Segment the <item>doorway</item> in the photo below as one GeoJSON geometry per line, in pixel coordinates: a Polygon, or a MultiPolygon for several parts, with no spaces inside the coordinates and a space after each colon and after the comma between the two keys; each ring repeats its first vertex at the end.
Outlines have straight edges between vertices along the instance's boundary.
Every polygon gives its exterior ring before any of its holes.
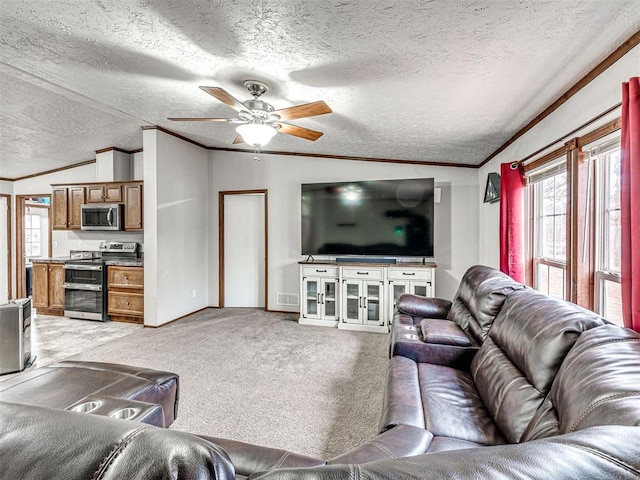
{"type": "Polygon", "coordinates": [[[268,209],[267,190],[219,191],[219,307],[251,307],[268,309],[268,243],[267,239],[268,225],[268,209]]]}
{"type": "Polygon", "coordinates": [[[0,304],[12,298],[11,263],[11,196],[7,194],[0,194],[0,304]]]}
{"type": "Polygon", "coordinates": [[[16,195],[16,266],[17,298],[24,298],[31,295],[31,258],[50,257],[52,253],[52,224],[50,220],[50,195],[16,195]]]}

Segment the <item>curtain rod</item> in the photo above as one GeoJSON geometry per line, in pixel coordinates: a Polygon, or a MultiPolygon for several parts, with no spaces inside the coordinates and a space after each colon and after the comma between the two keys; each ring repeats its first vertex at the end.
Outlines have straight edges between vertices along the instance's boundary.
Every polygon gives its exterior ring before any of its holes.
{"type": "Polygon", "coordinates": [[[523,163],[528,160],[556,144],[561,142],[565,140],[574,134],[605,116],[615,110],[622,106],[622,101],[613,106],[589,120],[558,139],[549,143],[545,146],[539,149],[533,153],[518,161],[511,162],[510,168],[515,170],[517,168],[523,163]]]}

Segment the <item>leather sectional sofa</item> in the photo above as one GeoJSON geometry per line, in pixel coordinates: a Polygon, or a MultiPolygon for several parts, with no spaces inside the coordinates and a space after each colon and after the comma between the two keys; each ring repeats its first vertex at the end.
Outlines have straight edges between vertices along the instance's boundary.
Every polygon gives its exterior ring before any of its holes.
{"type": "Polygon", "coordinates": [[[542,295],[487,267],[473,267],[464,276],[453,302],[405,296],[399,303],[392,334],[383,412],[378,437],[334,459],[326,460],[224,439],[188,435],[135,422],[26,405],[0,403],[0,478],[140,478],[230,478],[247,476],[263,479],[343,479],[448,478],[500,479],[515,478],[546,479],[640,479],[640,334],[614,325],[593,313],[569,303],[542,295]]]}

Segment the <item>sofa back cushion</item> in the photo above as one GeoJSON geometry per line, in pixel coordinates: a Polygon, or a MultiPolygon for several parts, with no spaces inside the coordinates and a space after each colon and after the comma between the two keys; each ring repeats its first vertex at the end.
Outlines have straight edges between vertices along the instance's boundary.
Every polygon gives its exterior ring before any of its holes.
{"type": "Polygon", "coordinates": [[[606,325],[583,333],[565,359],[559,370],[548,397],[533,418],[522,439],[526,441],[575,431],[594,426],[605,425],[622,425],[635,426],[640,425],[640,335],[634,331],[613,325],[606,325]]]}
{"type": "Polygon", "coordinates": [[[448,314],[447,319],[454,321],[479,344],[483,343],[494,320],[501,308],[507,295],[516,290],[524,288],[522,284],[516,282],[505,274],[495,269],[477,264],[468,269],[462,279],[448,314]]]}
{"type": "Polygon", "coordinates": [[[541,294],[530,288],[514,292],[508,296],[490,331],[489,336],[472,362],[471,372],[481,397],[491,415],[507,440],[513,443],[519,442],[529,423],[544,400],[565,357],[583,331],[603,325],[607,322],[597,315],[576,305],[541,294]]]}

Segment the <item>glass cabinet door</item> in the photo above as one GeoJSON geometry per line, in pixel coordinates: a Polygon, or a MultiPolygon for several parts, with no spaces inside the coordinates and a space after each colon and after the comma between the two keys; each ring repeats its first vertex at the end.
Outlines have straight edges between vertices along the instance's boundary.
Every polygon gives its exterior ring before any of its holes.
{"type": "Polygon", "coordinates": [[[343,320],[347,323],[361,323],[361,307],[362,303],[361,286],[361,281],[355,281],[343,280],[343,320]]]}
{"type": "Polygon", "coordinates": [[[323,307],[323,318],[335,318],[337,315],[337,280],[323,280],[323,295],[321,300],[323,307]]]}
{"type": "Polygon", "coordinates": [[[318,290],[319,279],[304,279],[305,305],[304,304],[306,316],[311,317],[316,317],[319,315],[318,302],[318,290]]]}
{"type": "Polygon", "coordinates": [[[363,304],[365,310],[364,315],[364,323],[378,325],[382,324],[382,310],[383,306],[382,285],[380,282],[365,282],[366,290],[366,295],[363,304]]]}

